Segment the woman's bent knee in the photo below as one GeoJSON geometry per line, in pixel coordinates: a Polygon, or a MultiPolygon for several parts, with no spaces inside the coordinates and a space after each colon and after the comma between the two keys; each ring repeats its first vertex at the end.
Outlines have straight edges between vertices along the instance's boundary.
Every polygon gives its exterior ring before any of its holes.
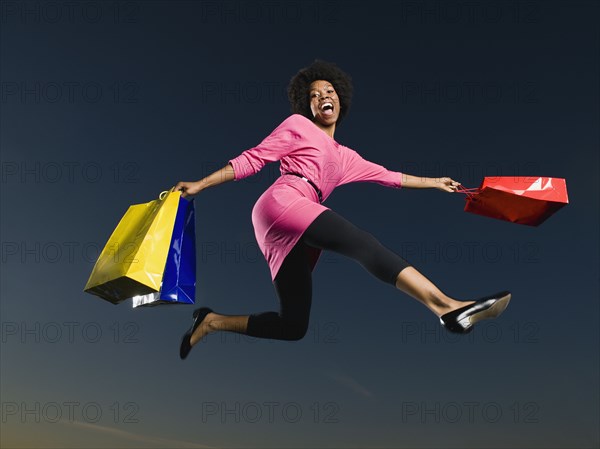
{"type": "Polygon", "coordinates": [[[304,323],[287,321],[282,326],[282,335],[283,339],[291,341],[297,341],[303,339],[307,332],[308,328],[308,322],[304,323]]]}

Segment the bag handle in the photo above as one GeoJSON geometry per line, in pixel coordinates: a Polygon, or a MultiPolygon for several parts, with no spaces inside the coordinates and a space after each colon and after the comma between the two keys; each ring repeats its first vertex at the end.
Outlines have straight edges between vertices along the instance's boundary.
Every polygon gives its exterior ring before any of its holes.
{"type": "Polygon", "coordinates": [[[465,188],[461,185],[460,184],[455,192],[458,193],[462,193],[466,195],[470,199],[471,199],[480,192],[479,188],[465,188]]]}
{"type": "Polygon", "coordinates": [[[167,195],[171,192],[169,191],[164,191],[159,194],[159,200],[161,200],[162,201],[165,197],[167,195]]]}

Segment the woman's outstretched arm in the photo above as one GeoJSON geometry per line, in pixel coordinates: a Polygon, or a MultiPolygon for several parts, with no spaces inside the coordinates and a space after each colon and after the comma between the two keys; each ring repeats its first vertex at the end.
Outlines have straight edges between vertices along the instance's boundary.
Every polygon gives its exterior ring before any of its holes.
{"type": "Polygon", "coordinates": [[[205,188],[212,187],[233,180],[235,175],[232,165],[228,163],[227,165],[202,179],[194,182],[180,182],[171,190],[174,191],[182,190],[182,197],[192,196],[198,193],[205,188]]]}
{"type": "Polygon", "coordinates": [[[354,182],[374,182],[391,187],[402,188],[436,188],[443,191],[450,192],[455,192],[460,183],[448,177],[433,178],[413,176],[399,171],[390,170],[381,165],[364,159],[356,151],[342,145],[341,146],[343,161],[343,173],[338,185],[354,182]]]}
{"type": "Polygon", "coordinates": [[[255,147],[247,149],[237,156],[229,160],[227,166],[196,182],[179,182],[171,191],[182,190],[182,197],[195,195],[205,188],[215,186],[225,182],[239,180],[257,173],[267,163],[279,160],[293,150],[294,142],[297,137],[296,129],[298,120],[305,120],[295,113],[287,118],[265,138],[255,147]]]}

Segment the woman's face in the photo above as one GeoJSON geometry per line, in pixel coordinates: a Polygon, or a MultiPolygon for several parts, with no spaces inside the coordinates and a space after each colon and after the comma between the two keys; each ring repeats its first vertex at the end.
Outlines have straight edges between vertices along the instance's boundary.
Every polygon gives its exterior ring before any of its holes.
{"type": "Polygon", "coordinates": [[[324,80],[317,80],[311,83],[309,90],[310,102],[310,106],[314,121],[318,122],[323,125],[328,126],[335,124],[339,118],[340,108],[339,99],[332,84],[324,80]]]}

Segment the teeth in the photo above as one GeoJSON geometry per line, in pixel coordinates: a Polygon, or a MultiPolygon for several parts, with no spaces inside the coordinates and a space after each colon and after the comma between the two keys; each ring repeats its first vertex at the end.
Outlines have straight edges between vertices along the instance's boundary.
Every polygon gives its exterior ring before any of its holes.
{"type": "Polygon", "coordinates": [[[324,103],[321,108],[323,110],[324,110],[326,106],[330,106],[332,109],[333,107],[332,103],[327,102],[329,103],[324,103]]]}

